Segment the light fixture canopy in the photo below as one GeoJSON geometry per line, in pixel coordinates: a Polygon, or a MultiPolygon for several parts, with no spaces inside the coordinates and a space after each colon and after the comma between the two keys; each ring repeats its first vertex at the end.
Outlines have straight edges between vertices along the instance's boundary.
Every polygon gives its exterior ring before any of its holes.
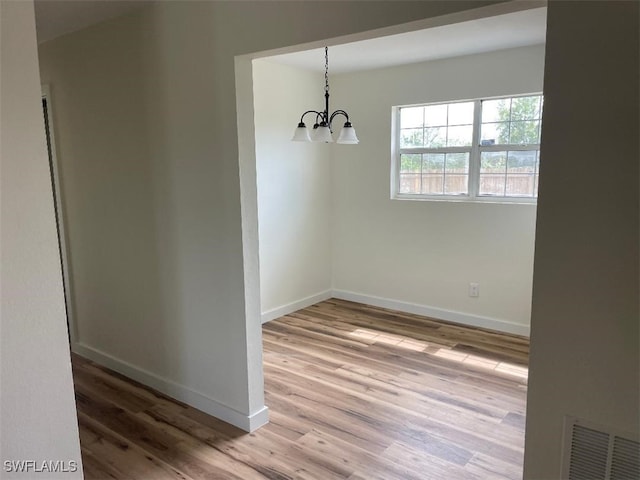
{"type": "Polygon", "coordinates": [[[328,71],[328,47],[325,47],[325,109],[321,112],[313,110],[309,110],[303,113],[293,135],[292,141],[307,142],[317,142],[332,143],[333,141],[331,126],[334,119],[337,115],[341,115],[345,117],[346,121],[338,137],[337,143],[344,144],[355,144],[359,143],[355,130],[349,119],[349,115],[343,110],[337,110],[329,115],[329,94],[328,71]],[[317,115],[316,116],[311,134],[304,123],[304,117],[309,113],[317,115]]]}

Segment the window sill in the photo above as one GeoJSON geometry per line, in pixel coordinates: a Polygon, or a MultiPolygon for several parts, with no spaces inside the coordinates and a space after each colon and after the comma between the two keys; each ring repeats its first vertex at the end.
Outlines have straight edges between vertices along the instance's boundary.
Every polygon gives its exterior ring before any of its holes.
{"type": "Polygon", "coordinates": [[[537,206],[537,198],[532,199],[520,197],[480,197],[458,196],[427,196],[415,195],[397,194],[391,197],[391,200],[446,203],[461,203],[484,204],[496,204],[519,205],[524,205],[537,206]]]}

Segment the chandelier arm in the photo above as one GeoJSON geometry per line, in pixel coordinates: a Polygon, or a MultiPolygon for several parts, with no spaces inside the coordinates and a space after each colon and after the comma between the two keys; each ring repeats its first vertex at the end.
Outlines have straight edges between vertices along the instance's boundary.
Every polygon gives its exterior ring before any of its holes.
{"type": "Polygon", "coordinates": [[[329,119],[329,124],[330,126],[335,116],[340,115],[346,116],[345,117],[347,122],[349,122],[349,115],[343,110],[335,110],[331,115],[329,119]]]}
{"type": "Polygon", "coordinates": [[[303,119],[307,114],[311,113],[315,113],[316,115],[316,122],[317,124],[318,116],[323,119],[323,112],[319,112],[314,110],[308,110],[302,114],[300,119],[300,123],[304,123],[303,120],[303,119]]]}

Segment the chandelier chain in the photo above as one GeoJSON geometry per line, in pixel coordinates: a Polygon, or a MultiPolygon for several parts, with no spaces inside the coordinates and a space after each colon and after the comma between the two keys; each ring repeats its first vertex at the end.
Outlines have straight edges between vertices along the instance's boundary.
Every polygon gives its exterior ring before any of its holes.
{"type": "Polygon", "coordinates": [[[328,93],[329,91],[328,71],[328,47],[325,47],[325,93],[328,93]]]}

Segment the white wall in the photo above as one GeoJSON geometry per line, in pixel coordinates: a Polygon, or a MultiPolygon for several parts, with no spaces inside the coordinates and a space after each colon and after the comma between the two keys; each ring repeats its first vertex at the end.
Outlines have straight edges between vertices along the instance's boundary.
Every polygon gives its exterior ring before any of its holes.
{"type": "MultiPolygon", "coordinates": [[[[78,340],[74,350],[177,397],[230,422],[249,428],[267,420],[261,395],[253,407],[249,407],[246,348],[223,347],[244,340],[242,264],[237,257],[241,249],[230,239],[239,237],[239,227],[228,224],[235,199],[233,183],[214,171],[221,166],[219,143],[212,138],[213,125],[230,121],[216,118],[213,94],[218,81],[212,61],[190,66],[190,59],[207,56],[207,41],[193,40],[187,32],[192,9],[178,9],[171,18],[163,7],[149,8],[81,31],[40,46],[42,80],[51,87],[69,245],[78,340]]],[[[200,19],[200,31],[209,31],[200,19]]]]}
{"type": "Polygon", "coordinates": [[[263,390],[255,171],[255,155],[248,163],[242,154],[255,148],[253,136],[238,143],[238,124],[253,107],[253,91],[240,76],[236,84],[236,56],[303,43],[482,6],[482,2],[184,2],[158,2],[136,13],[56,39],[41,46],[40,53],[43,81],[51,85],[69,239],[79,342],[73,348],[87,356],[248,430],[266,421],[263,390]],[[243,90],[236,104],[236,88],[243,90]]]}
{"type": "Polygon", "coordinates": [[[639,71],[639,4],[635,2],[549,2],[545,78],[545,98],[532,311],[531,347],[525,452],[525,479],[560,479],[560,466],[563,416],[571,415],[625,431],[640,433],[640,408],[639,219],[639,71]],[[566,182],[577,170],[580,182],[566,182]]]}
{"type": "Polygon", "coordinates": [[[294,142],[290,140],[301,114],[306,110],[323,108],[324,75],[264,60],[254,60],[253,67],[258,203],[261,304],[264,322],[329,297],[331,288],[331,163],[329,145],[294,142]]]}
{"type": "Polygon", "coordinates": [[[532,282],[533,248],[535,232],[535,205],[489,204],[390,200],[390,175],[392,106],[541,92],[545,48],[541,45],[398,67],[335,76],[331,78],[334,108],[343,108],[348,111],[361,141],[358,146],[333,146],[334,248],[333,252],[334,286],[338,296],[412,310],[441,318],[526,334],[529,326],[532,282]],[[469,282],[480,283],[480,297],[468,297],[469,282]]]}
{"type": "Polygon", "coordinates": [[[50,478],[82,478],[82,471],[66,323],[61,273],[42,109],[36,43],[33,2],[4,2],[0,3],[1,87],[0,93],[1,223],[1,246],[0,375],[1,379],[0,438],[0,469],[2,478],[34,478],[41,475],[50,478]],[[59,467],[76,472],[37,474],[33,465],[27,473],[10,473],[11,461],[37,461],[37,468],[43,469],[43,462],[62,462],[59,467]]]}

